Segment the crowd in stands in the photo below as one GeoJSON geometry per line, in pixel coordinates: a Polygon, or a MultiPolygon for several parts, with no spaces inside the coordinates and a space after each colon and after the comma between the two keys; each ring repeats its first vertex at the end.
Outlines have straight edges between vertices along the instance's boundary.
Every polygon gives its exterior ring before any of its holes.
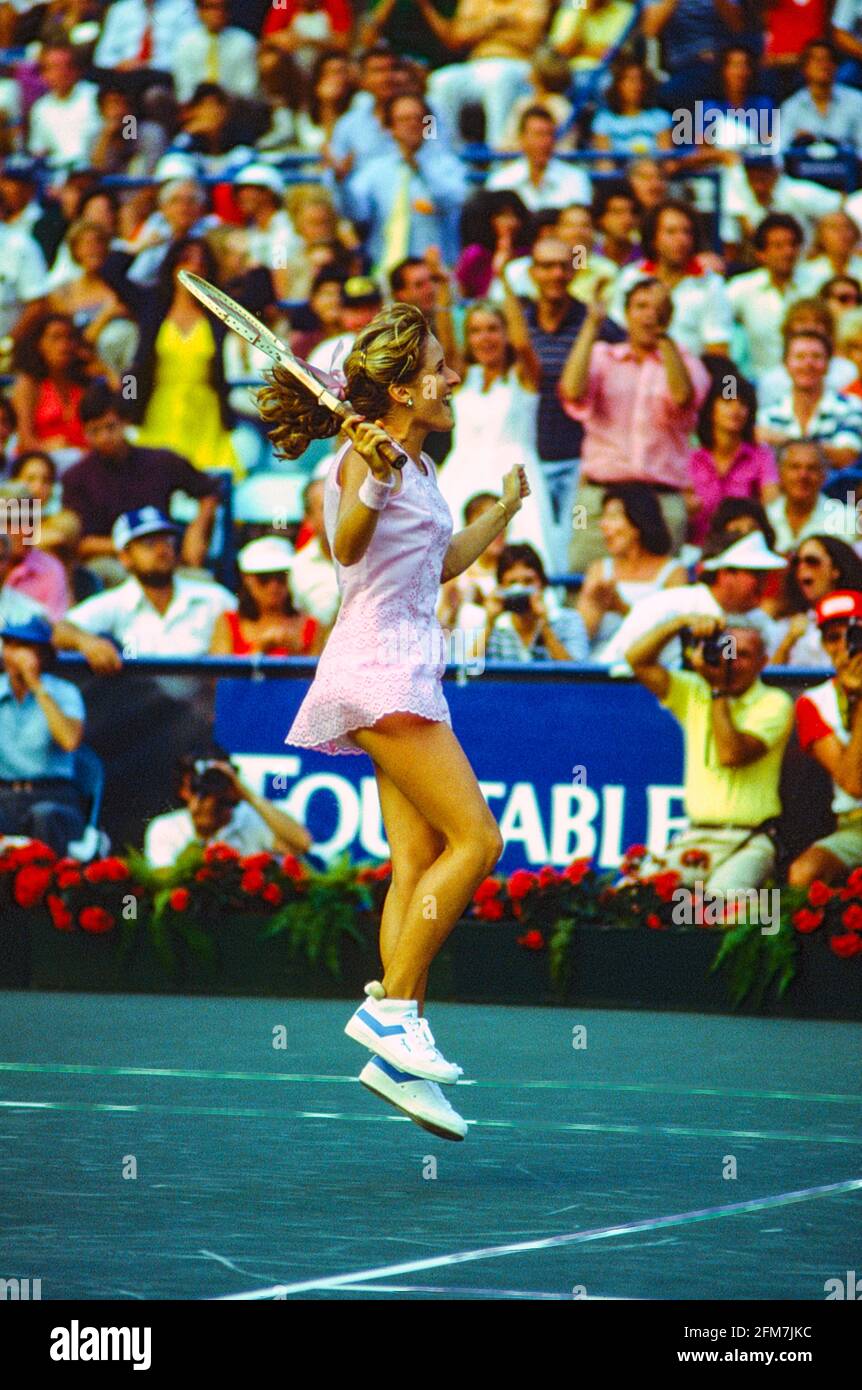
{"type": "MultiPolygon", "coordinates": [[[[337,371],[357,333],[387,301],[409,302],[425,313],[457,374],[453,434],[430,439],[441,490],[459,528],[493,505],[509,468],[524,465],[532,494],[505,533],[465,574],[441,587],[439,617],[445,628],[481,636],[488,660],[587,662],[635,672],[677,713],[692,702],[671,673],[691,664],[690,621],[743,624],[752,681],[765,663],[830,670],[836,657],[827,635],[857,617],[843,611],[824,632],[821,606],[833,591],[862,591],[862,536],[855,496],[862,460],[862,3],[814,0],[377,0],[377,4],[295,0],[0,0],[0,504],[0,618],[11,653],[0,681],[0,720],[13,697],[32,722],[28,691],[65,749],[82,713],[38,675],[43,645],[78,652],[103,676],[142,656],[318,655],[337,617],[338,593],[322,509],[330,454],[313,447],[294,464],[277,457],[254,408],[267,359],[206,312],[177,277],[186,268],[221,286],[319,368],[337,371]],[[31,536],[8,518],[37,514],[31,536]],[[241,519],[229,538],[228,495],[241,519]]],[[[1,752],[0,791],[32,780],[35,763],[1,752]]],[[[816,755],[822,712],[804,725],[816,755]]]]}

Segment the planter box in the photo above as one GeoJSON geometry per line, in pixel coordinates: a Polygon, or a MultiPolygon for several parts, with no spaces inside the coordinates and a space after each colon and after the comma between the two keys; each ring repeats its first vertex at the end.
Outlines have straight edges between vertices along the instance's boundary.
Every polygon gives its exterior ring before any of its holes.
{"type": "MultiPolygon", "coordinates": [[[[718,932],[584,927],[573,937],[569,987],[561,994],[550,984],[548,951],[531,952],[516,944],[524,926],[514,921],[488,923],[466,920],[458,924],[430,969],[429,998],[504,1005],[543,1005],[733,1013],[725,972],[710,972],[720,941],[718,932]]],[[[41,913],[17,913],[3,928],[4,951],[0,954],[0,986],[50,991],[207,994],[271,997],[358,998],[366,981],[380,974],[375,942],[343,941],[340,977],[291,955],[287,936],[261,938],[262,918],[236,915],[217,920],[210,929],[219,957],[215,967],[187,952],[180,953],[176,975],[168,975],[156,957],[146,929],[140,929],[128,957],[119,958],[115,933],[99,936],[58,932],[41,913]]],[[[781,1000],[773,989],[758,1009],[745,1002],[737,1012],[786,1017],[862,1020],[862,956],[846,962],[836,957],[820,934],[798,937],[797,976],[781,1000]]]]}

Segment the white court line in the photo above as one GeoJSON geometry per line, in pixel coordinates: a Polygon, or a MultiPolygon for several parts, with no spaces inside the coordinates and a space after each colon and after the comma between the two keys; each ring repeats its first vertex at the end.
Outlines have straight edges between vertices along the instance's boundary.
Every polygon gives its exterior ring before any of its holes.
{"type": "Polygon", "coordinates": [[[283,1298],[315,1289],[340,1288],[405,1274],[532,1251],[552,1249],[627,1234],[774,1208],[820,1197],[862,1189],[862,1177],[840,1182],[748,1201],[591,1230],[581,1231],[546,1238],[455,1253],[284,1285],[277,1285],[240,1294],[223,1296],[215,1301],[241,1301],[283,1298]]]}

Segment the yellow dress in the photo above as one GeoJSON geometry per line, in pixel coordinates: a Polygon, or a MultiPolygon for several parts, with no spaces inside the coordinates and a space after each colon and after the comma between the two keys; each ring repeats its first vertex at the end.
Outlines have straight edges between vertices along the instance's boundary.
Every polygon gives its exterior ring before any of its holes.
{"type": "Polygon", "coordinates": [[[188,335],[183,335],[172,320],[166,319],[160,327],[155,344],[154,386],[137,439],[142,446],[171,449],[187,458],[199,469],[231,469],[238,478],[244,472],[229,433],[222,424],[218,397],[209,380],[210,365],[217,348],[212,329],[205,317],[201,317],[188,335]]]}

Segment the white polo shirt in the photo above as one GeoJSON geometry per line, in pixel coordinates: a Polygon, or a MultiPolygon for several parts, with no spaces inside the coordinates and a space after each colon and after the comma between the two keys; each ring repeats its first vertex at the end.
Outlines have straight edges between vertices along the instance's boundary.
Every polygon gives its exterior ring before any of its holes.
{"type": "Polygon", "coordinates": [[[137,579],[131,576],[118,586],[89,598],[70,609],[66,615],[67,620],[93,634],[113,637],[127,657],[162,656],[199,656],[208,654],[216,620],[222,613],[237,609],[237,597],[219,583],[175,576],[172,601],[164,613],[159,613],[150,602],[137,579]]]}
{"type": "Polygon", "coordinates": [[[490,175],[485,186],[488,190],[511,190],[518,194],[529,210],[536,211],[541,208],[561,208],[571,204],[592,205],[592,195],[590,179],[584,171],[564,161],[551,157],[538,186],[530,178],[528,161],[524,158],[505,163],[490,175]]]}
{"type": "MultiPolygon", "coordinates": [[[[186,807],[154,818],[146,828],[144,842],[144,857],[153,868],[171,867],[180,855],[196,838],[192,816],[186,807]]],[[[226,843],[244,856],[274,850],[276,841],[273,832],[259,814],[247,802],[239,802],[234,809],[229,822],[208,843],[226,843]]]]}

